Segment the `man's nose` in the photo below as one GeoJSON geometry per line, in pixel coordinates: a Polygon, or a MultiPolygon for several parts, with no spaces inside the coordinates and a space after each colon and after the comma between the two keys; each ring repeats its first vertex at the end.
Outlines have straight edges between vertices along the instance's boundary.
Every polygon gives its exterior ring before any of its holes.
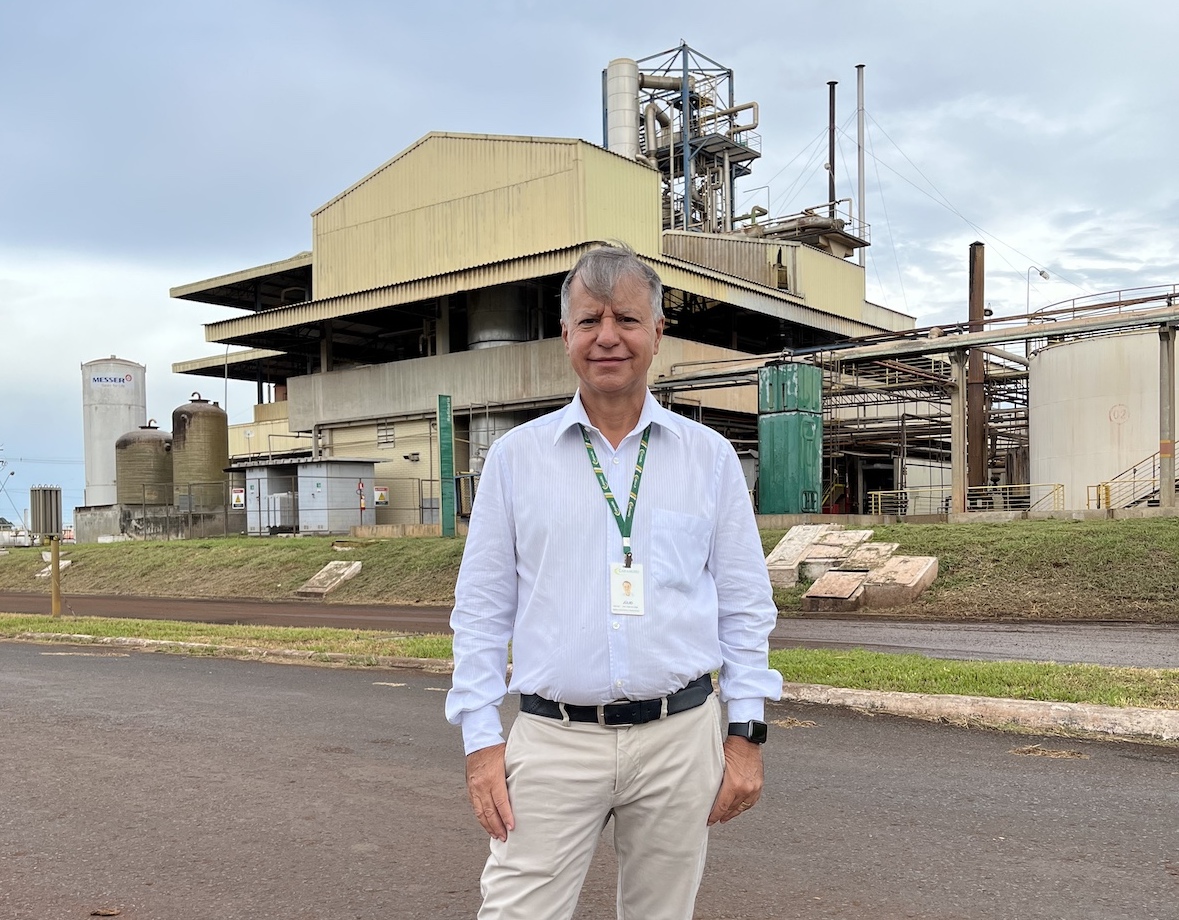
{"type": "Polygon", "coordinates": [[[618,327],[613,317],[607,316],[603,316],[598,329],[597,342],[601,345],[609,345],[616,344],[620,339],[618,332],[618,327]]]}

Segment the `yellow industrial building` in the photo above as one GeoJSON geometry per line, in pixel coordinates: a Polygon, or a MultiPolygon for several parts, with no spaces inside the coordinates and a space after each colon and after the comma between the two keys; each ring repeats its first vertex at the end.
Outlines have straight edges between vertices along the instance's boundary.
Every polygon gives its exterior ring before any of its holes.
{"type": "MultiPolygon", "coordinates": [[[[632,156],[577,139],[429,133],[313,212],[311,249],[282,261],[175,287],[171,296],[241,309],[242,316],[205,326],[206,341],[223,346],[216,356],[173,364],[174,372],[255,381],[259,392],[253,422],[230,430],[230,454],[235,464],[305,457],[374,459],[376,484],[387,491],[374,516],[378,525],[432,521],[439,452],[435,416],[439,393],[453,397],[456,469],[477,472],[492,440],[511,427],[568,401],[576,387],[560,338],[559,284],[583,252],[612,241],[626,242],[661,276],[665,287],[666,331],[651,380],[688,378],[702,369],[736,366],[752,357],[913,327],[913,318],[866,301],[863,268],[842,256],[867,243],[864,231],[835,216],[835,205],[776,222],[731,213],[733,180],[756,155],[739,121],[741,108],[714,99],[693,85],[695,104],[717,111],[694,122],[686,158],[670,104],[646,118],[649,130],[632,156]]],[[[738,447],[757,447],[757,387],[660,388],[665,403],[726,433],[738,447]]],[[[668,98],[681,91],[665,79],[668,98]]],[[[658,103],[659,84],[647,96],[658,103]]]]}

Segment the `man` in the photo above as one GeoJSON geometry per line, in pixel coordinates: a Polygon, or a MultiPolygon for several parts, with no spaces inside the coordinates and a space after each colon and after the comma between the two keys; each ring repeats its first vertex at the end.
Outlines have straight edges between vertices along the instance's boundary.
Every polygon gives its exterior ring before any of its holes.
{"type": "Polygon", "coordinates": [[[462,724],[470,801],[491,842],[482,880],[482,920],[570,918],[601,831],[612,817],[619,867],[618,916],[624,920],[688,920],[706,859],[708,826],[734,818],[758,801],[763,783],[760,743],[765,740],[764,701],[781,697],[781,676],[767,668],[768,636],[777,616],[741,466],[730,444],[719,434],[659,407],[645,383],[663,333],[662,287],[658,276],[628,249],[608,246],[583,255],[562,286],[562,337],[580,388],[569,406],[505,433],[487,454],[456,590],[453,616],[455,670],[446,708],[449,721],[462,724]],[[505,745],[498,708],[504,697],[509,642],[513,660],[511,691],[521,693],[521,710],[505,745]],[[729,732],[724,739],[710,672],[719,669],[720,699],[727,703],[729,732]]]}

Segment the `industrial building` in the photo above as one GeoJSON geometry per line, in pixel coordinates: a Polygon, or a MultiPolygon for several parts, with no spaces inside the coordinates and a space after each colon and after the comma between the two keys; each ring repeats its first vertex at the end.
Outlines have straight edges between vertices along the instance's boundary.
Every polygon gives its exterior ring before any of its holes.
{"type": "MultiPolygon", "coordinates": [[[[230,430],[233,461],[370,456],[388,503],[377,507],[377,524],[429,522],[437,502],[436,397],[447,393],[455,405],[455,467],[476,473],[492,440],[511,427],[568,401],[576,387],[560,338],[559,286],[565,274],[588,248],[622,240],[659,274],[665,286],[666,332],[652,371],[654,380],[736,363],[755,355],[801,349],[913,327],[912,318],[866,301],[863,268],[846,257],[868,244],[868,229],[836,201],[778,220],[759,209],[733,214],[734,185],[760,158],[756,103],[736,98],[732,72],[682,46],[654,61],[613,61],[604,76],[606,147],[576,139],[429,133],[313,212],[310,249],[289,259],[175,287],[172,296],[242,309],[243,316],[206,326],[206,341],[245,350],[175,364],[175,372],[256,381],[259,400],[253,423],[230,430]]],[[[757,388],[720,385],[658,392],[666,404],[727,434],[749,456],[758,450],[757,388]]]]}
{"type": "MultiPolygon", "coordinates": [[[[652,389],[663,403],[726,434],[742,456],[760,511],[939,514],[957,511],[1085,508],[1091,492],[1148,456],[1157,427],[1124,425],[1118,448],[1079,468],[1073,450],[1059,449],[1069,412],[1052,405],[1053,383],[1029,389],[1029,380],[1052,379],[1095,341],[1169,320],[1172,297],[1155,291],[1121,312],[1124,322],[1091,321],[1121,302],[1069,305],[1031,317],[989,317],[983,307],[981,249],[971,251],[970,316],[960,325],[918,330],[911,317],[867,301],[862,254],[871,237],[862,211],[835,197],[833,169],[828,200],[795,214],[735,213],[737,181],[751,174],[761,154],[757,102],[737,96],[733,71],[684,45],[647,59],[612,61],[603,73],[602,145],[569,139],[429,132],[311,214],[310,248],[289,258],[177,286],[171,296],[240,309],[243,315],[205,326],[205,340],[220,347],[215,355],[173,364],[175,373],[253,381],[258,389],[254,420],[229,430],[229,452],[247,513],[256,508],[257,532],[308,532],[299,511],[306,466],[340,461],[342,479],[355,479],[356,504],[341,520],[388,525],[433,524],[441,507],[438,396],[448,395],[454,408],[454,461],[462,510],[468,509],[485,450],[505,430],[567,402],[576,387],[560,340],[559,288],[564,275],[587,249],[621,240],[664,280],[666,331],[652,370],[652,389]],[[813,395],[804,405],[777,400],[783,386],[813,395]]],[[[1159,388],[1147,380],[1127,395],[1127,376],[1090,399],[1089,410],[1112,399],[1137,418],[1159,411],[1159,388]]],[[[1135,502],[1159,500],[1158,452],[1153,490],[1141,488],[1135,502]]]]}

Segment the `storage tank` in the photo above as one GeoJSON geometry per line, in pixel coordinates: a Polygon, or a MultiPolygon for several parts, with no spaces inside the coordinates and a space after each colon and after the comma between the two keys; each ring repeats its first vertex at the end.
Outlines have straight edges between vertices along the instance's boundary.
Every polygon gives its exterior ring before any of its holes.
{"type": "Polygon", "coordinates": [[[468,347],[473,350],[529,341],[529,317],[524,288],[516,285],[501,285],[472,292],[468,299],[468,347]]]}
{"type": "Polygon", "coordinates": [[[175,409],[172,416],[172,479],[175,485],[175,504],[183,511],[197,511],[219,509],[227,504],[226,472],[229,462],[227,414],[217,403],[202,399],[199,393],[193,393],[191,402],[175,409]]]}
{"type": "Polygon", "coordinates": [[[115,443],[115,455],[118,504],[125,505],[165,505],[172,503],[172,438],[171,433],[158,429],[153,418],[147,425],[123,434],[115,443]]]}
{"type": "Polygon", "coordinates": [[[83,397],[83,424],[85,479],[84,505],[89,506],[113,505],[117,500],[117,485],[115,445],[120,436],[146,424],[146,410],[145,366],[113,355],[107,359],[94,360],[81,365],[83,397]]]}
{"type": "Polygon", "coordinates": [[[1032,483],[1063,483],[1066,509],[1086,509],[1089,487],[1105,482],[1156,454],[1159,449],[1159,336],[1154,328],[1142,331],[1064,341],[1045,347],[1031,357],[1029,368],[1029,463],[1032,483]]]}

